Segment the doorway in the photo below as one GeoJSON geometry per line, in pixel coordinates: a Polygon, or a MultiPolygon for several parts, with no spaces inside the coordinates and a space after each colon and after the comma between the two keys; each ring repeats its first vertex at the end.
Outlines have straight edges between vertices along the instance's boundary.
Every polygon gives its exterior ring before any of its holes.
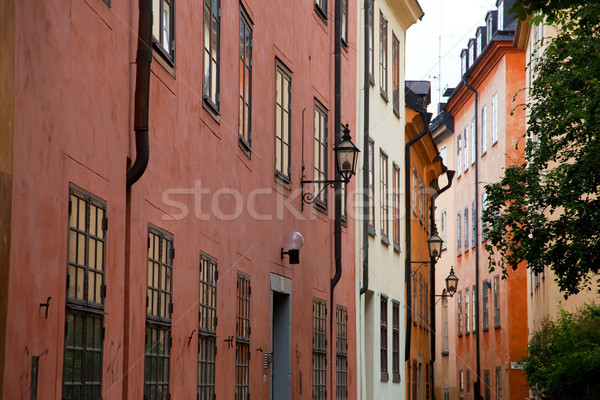
{"type": "Polygon", "coordinates": [[[270,371],[271,383],[271,400],[289,400],[291,397],[291,280],[277,275],[271,274],[271,344],[272,342],[270,371]]]}

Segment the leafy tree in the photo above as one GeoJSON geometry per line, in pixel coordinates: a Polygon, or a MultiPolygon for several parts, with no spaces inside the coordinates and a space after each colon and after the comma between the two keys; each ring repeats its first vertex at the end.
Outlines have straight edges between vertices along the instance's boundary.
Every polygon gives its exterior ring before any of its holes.
{"type": "Polygon", "coordinates": [[[546,319],[541,330],[534,333],[527,350],[529,355],[521,360],[530,386],[540,397],[547,399],[581,399],[585,395],[586,387],[599,384],[598,378],[600,374],[600,305],[587,305],[572,314],[561,309],[556,320],[546,319]]]}
{"type": "MultiPolygon", "coordinates": [[[[559,287],[566,297],[583,289],[600,288],[600,278],[593,284],[592,277],[600,272],[600,18],[600,4],[595,1],[577,5],[553,14],[558,33],[541,56],[534,70],[536,77],[531,86],[527,105],[528,125],[526,134],[525,158],[506,168],[504,176],[498,183],[486,185],[487,205],[483,218],[488,238],[486,248],[490,253],[490,270],[500,266],[504,274],[508,274],[506,265],[514,269],[524,260],[534,272],[541,273],[546,265],[554,272],[559,287]]],[[[540,0],[521,0],[520,4],[547,3],[540,0]]],[[[559,6],[571,2],[564,0],[554,0],[559,6]]]]}
{"type": "Polygon", "coordinates": [[[528,17],[533,17],[535,22],[539,22],[541,14],[551,24],[570,16],[574,12],[576,13],[575,18],[582,16],[586,16],[598,19],[598,4],[600,4],[600,0],[586,0],[585,2],[580,0],[517,0],[511,9],[516,14],[519,19],[524,20],[528,17]],[[583,6],[585,3],[586,7],[583,6]]]}

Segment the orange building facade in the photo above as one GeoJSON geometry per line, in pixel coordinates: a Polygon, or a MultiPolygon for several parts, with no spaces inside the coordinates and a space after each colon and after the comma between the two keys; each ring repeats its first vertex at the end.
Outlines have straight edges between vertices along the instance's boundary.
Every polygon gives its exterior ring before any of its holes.
{"type": "Polygon", "coordinates": [[[450,333],[456,340],[456,378],[459,399],[522,399],[527,397],[528,391],[525,375],[517,361],[526,355],[527,339],[527,273],[524,264],[504,278],[499,270],[489,271],[484,228],[480,222],[486,199],[484,185],[499,180],[505,167],[522,158],[524,143],[519,143],[525,131],[525,113],[518,105],[524,103],[525,71],[525,52],[513,46],[514,25],[508,13],[510,4],[501,4],[500,9],[487,13],[486,26],[478,28],[476,37],[462,53],[462,80],[450,97],[445,109],[454,117],[454,154],[457,177],[453,190],[455,216],[448,216],[455,219],[456,246],[455,270],[459,280],[457,293],[454,295],[456,330],[450,333]]]}
{"type": "Polygon", "coordinates": [[[426,110],[427,103],[423,101],[423,93],[416,94],[412,90],[406,89],[406,118],[407,122],[405,130],[406,143],[412,142],[410,149],[410,169],[406,195],[410,194],[410,205],[405,212],[410,224],[410,237],[407,231],[407,246],[410,245],[410,253],[407,249],[406,296],[407,313],[406,328],[406,399],[422,399],[431,398],[433,386],[431,342],[432,338],[432,318],[431,309],[434,287],[431,280],[431,270],[432,266],[429,253],[428,240],[432,234],[430,212],[431,196],[435,192],[431,184],[446,170],[429,131],[429,117],[426,110]]]}
{"type": "MultiPolygon", "coordinates": [[[[0,398],[13,400],[91,398],[116,399],[267,398],[356,398],[355,259],[353,205],[349,200],[341,231],[341,276],[332,296],[331,282],[336,272],[334,257],[334,193],[327,188],[317,204],[303,204],[301,179],[334,179],[335,110],[334,97],[334,2],[265,2],[261,0],[147,1],[140,13],[137,1],[84,0],[47,2],[9,0],[0,5],[3,36],[0,70],[2,94],[1,156],[0,269],[0,398]],[[290,264],[290,256],[282,254],[284,235],[294,230],[305,237],[298,264],[290,264]],[[141,15],[154,14],[149,48],[137,43],[141,15]],[[144,153],[143,131],[149,136],[149,162],[139,177],[130,176],[144,153]],[[148,63],[149,91],[140,82],[140,66],[148,63]]],[[[356,93],[356,4],[348,0],[342,14],[342,82],[341,123],[355,133],[356,93]]]]}

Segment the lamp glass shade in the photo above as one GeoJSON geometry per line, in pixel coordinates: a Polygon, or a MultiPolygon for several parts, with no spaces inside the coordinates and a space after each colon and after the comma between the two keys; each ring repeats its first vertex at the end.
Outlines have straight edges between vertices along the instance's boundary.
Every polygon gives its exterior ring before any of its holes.
{"type": "Polygon", "coordinates": [[[344,180],[348,181],[351,176],[355,174],[357,161],[359,150],[351,140],[348,129],[346,126],[344,130],[344,135],[341,142],[334,148],[336,159],[337,168],[344,180]]]}
{"type": "Polygon", "coordinates": [[[434,258],[439,258],[441,254],[441,252],[443,241],[440,236],[434,233],[427,241],[428,242],[429,252],[430,256],[434,258]]]}
{"type": "Polygon", "coordinates": [[[453,268],[451,268],[450,272],[447,278],[446,279],[446,289],[450,296],[451,296],[456,292],[457,288],[458,280],[459,280],[454,273],[453,268]]]}
{"type": "Polygon", "coordinates": [[[283,239],[283,245],[286,250],[300,250],[303,246],[304,241],[303,237],[299,232],[295,231],[291,231],[286,233],[283,239]]]}

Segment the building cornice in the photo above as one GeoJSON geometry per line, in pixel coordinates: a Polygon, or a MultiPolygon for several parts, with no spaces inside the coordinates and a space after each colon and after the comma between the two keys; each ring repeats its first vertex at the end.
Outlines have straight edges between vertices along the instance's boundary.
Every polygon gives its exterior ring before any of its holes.
{"type": "Polygon", "coordinates": [[[405,31],[423,17],[424,13],[418,1],[414,0],[388,0],[387,3],[404,30],[405,31]]]}
{"type": "Polygon", "coordinates": [[[518,20],[515,35],[513,41],[514,46],[521,50],[526,50],[531,27],[529,15],[526,20],[518,20]]]}
{"type": "Polygon", "coordinates": [[[515,47],[512,40],[495,40],[488,45],[485,51],[476,61],[474,65],[470,68],[454,91],[445,108],[454,116],[464,105],[469,99],[473,95],[471,91],[467,89],[464,83],[464,79],[468,79],[468,83],[472,86],[477,89],[494,70],[504,57],[508,54],[523,52],[519,48],[515,47]]]}

